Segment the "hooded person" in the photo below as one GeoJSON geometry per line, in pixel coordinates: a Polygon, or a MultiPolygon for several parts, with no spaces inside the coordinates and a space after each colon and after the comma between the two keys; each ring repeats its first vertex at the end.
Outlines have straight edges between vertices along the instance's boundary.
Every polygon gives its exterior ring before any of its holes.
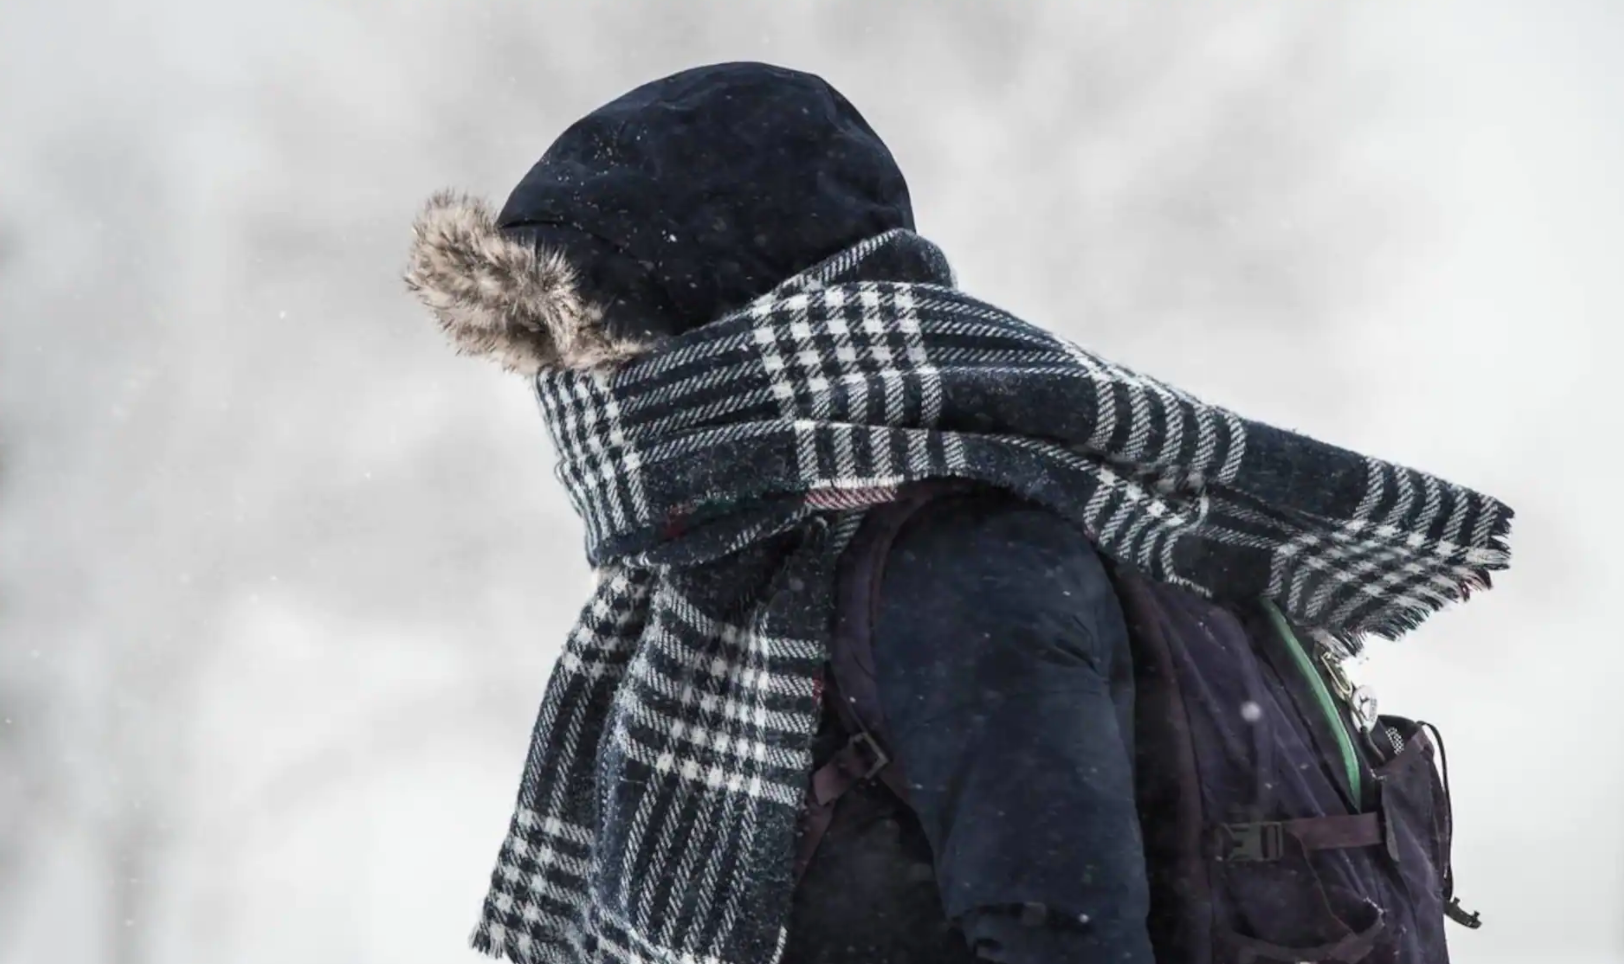
{"type": "Polygon", "coordinates": [[[1442,919],[1459,913],[1448,869],[1447,799],[1424,728],[1374,712],[1336,669],[1368,633],[1394,637],[1507,566],[1510,511],[1494,500],[1427,475],[1250,421],[1120,367],[958,290],[943,253],[915,232],[908,188],[890,152],[850,102],[815,75],[743,62],[691,69],[636,88],[567,128],[496,213],[465,195],[437,194],[416,223],[406,280],[462,352],[490,357],[532,381],[599,580],[548,681],[512,820],[473,939],[480,950],[517,961],[868,962],[1443,961],[1442,919]]]}

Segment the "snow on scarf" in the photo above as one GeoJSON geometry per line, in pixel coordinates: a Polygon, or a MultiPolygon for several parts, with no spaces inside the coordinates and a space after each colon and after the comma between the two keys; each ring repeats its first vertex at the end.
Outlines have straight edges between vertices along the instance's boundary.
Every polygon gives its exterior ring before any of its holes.
{"type": "Polygon", "coordinates": [[[767,296],[610,373],[562,370],[539,373],[535,385],[560,462],[558,472],[587,527],[589,556],[601,577],[553,672],[537,721],[516,809],[473,942],[482,951],[524,962],[659,962],[759,964],[779,957],[792,886],[792,852],[820,711],[815,694],[832,616],[834,561],[863,507],[888,500],[903,483],[946,476],[977,480],[1010,489],[1078,522],[1115,561],[1213,598],[1268,597],[1336,654],[1357,653],[1361,635],[1396,636],[1506,567],[1510,510],[1493,499],[1424,474],[1253,422],[1113,364],[956,290],[942,253],[912,232],[896,231],[874,238],[786,282],[767,296]]]}

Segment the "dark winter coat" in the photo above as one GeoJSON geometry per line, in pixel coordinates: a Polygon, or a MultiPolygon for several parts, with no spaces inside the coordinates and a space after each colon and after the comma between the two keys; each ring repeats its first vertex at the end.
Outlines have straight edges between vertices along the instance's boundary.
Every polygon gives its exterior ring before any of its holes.
{"type": "MultiPolygon", "coordinates": [[[[1046,511],[1001,494],[983,493],[937,502],[908,523],[889,552],[872,645],[893,747],[907,775],[913,811],[877,784],[865,785],[844,801],[797,894],[786,963],[973,961],[972,944],[988,960],[1012,962],[1103,961],[1150,964],[1147,887],[1134,800],[1132,664],[1122,612],[1100,560],[1084,533],[1046,511]]],[[[831,724],[820,754],[831,754],[841,738],[831,724]]]]}

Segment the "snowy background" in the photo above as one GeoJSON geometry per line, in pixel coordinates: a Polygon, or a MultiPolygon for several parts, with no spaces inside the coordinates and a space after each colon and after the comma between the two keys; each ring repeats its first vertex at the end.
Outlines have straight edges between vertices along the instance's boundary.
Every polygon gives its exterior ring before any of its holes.
{"type": "Polygon", "coordinates": [[[1233,408],[1483,487],[1517,508],[1516,569],[1491,592],[1365,665],[1389,709],[1435,720],[1447,736],[1457,800],[1459,893],[1488,926],[1453,932],[1457,964],[1624,963],[1624,651],[1608,599],[1621,579],[1617,322],[1624,305],[1624,6],[1614,2],[1199,5],[1052,2],[599,3],[336,0],[3,0],[0,19],[0,960],[6,964],[352,964],[474,961],[464,945],[506,822],[531,722],[556,647],[587,587],[578,526],[550,475],[552,457],[523,384],[452,354],[398,282],[410,220],[423,197],[450,183],[500,200],[566,123],[635,84],[704,61],[763,58],[825,74],[863,110],[908,171],[922,230],[953,255],[966,288],[1233,408]]]}

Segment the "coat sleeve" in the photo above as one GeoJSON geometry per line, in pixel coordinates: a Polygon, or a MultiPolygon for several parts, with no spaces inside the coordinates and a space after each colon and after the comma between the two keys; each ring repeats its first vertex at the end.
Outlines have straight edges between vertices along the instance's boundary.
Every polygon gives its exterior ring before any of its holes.
{"type": "Polygon", "coordinates": [[[1089,540],[1080,530],[1040,508],[1003,496],[952,499],[921,511],[899,535],[888,558],[876,615],[874,645],[877,675],[894,751],[907,778],[912,802],[930,843],[945,910],[984,958],[1014,964],[1093,960],[1141,964],[1154,961],[1147,934],[1148,890],[1134,799],[1131,660],[1123,617],[1111,584],[1089,540]]]}

